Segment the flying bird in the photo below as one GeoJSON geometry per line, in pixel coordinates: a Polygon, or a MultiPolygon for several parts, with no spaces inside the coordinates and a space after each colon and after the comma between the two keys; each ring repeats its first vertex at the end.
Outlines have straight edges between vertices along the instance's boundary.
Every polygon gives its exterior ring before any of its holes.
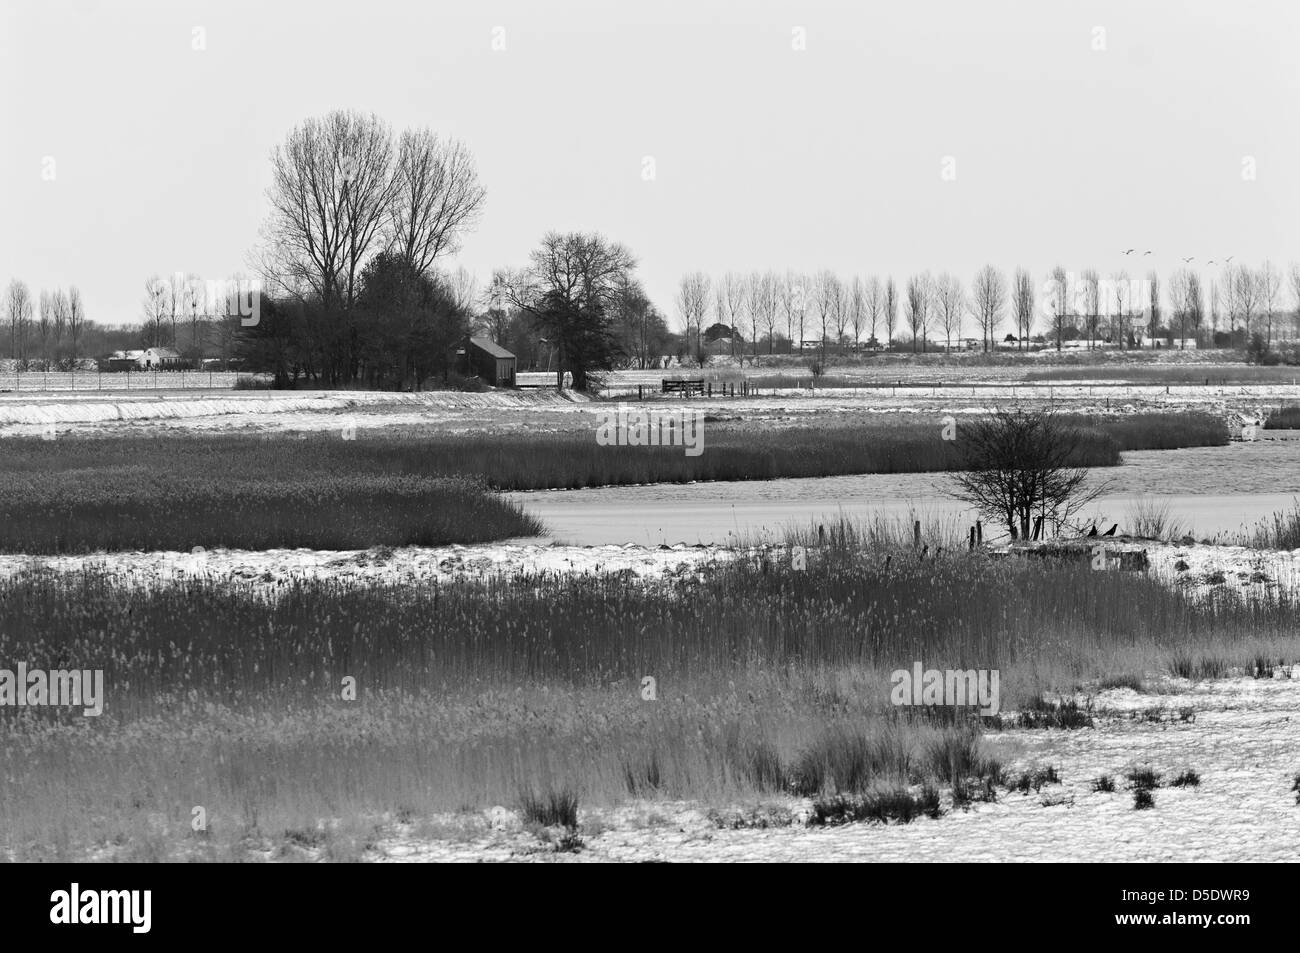
{"type": "Polygon", "coordinates": [[[1234,256],[1228,256],[1225,260],[1225,262],[1230,264],[1233,259],[1234,256]]]}
{"type": "Polygon", "coordinates": [[[1132,254],[1135,250],[1136,249],[1131,248],[1127,250],[1122,253],[1127,256],[1128,255],[1132,254]]]}
{"type": "Polygon", "coordinates": [[[1194,256],[1190,257],[1186,257],[1181,259],[1186,263],[1189,263],[1194,260],[1194,256]]]}
{"type": "Polygon", "coordinates": [[[1210,265],[1211,265],[1215,263],[1215,260],[1210,260],[1205,264],[1210,265]]]}
{"type": "Polygon", "coordinates": [[[1144,257],[1153,253],[1151,250],[1146,250],[1143,255],[1144,257]]]}
{"type": "Polygon", "coordinates": [[[1118,523],[1115,523],[1111,528],[1101,535],[1108,537],[1114,536],[1118,528],[1118,523]]]}

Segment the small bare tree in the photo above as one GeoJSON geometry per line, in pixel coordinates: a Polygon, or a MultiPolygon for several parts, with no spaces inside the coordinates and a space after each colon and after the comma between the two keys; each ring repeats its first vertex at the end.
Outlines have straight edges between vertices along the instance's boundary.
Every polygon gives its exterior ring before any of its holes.
{"type": "Polygon", "coordinates": [[[1001,410],[990,418],[963,425],[959,436],[964,469],[952,474],[956,498],[969,504],[991,520],[1006,526],[1011,539],[1029,539],[1033,521],[1038,518],[1057,531],[1070,524],[1080,508],[1095,500],[1105,487],[1085,488],[1088,470],[1078,465],[1082,439],[1080,432],[1050,414],[1001,410]]]}

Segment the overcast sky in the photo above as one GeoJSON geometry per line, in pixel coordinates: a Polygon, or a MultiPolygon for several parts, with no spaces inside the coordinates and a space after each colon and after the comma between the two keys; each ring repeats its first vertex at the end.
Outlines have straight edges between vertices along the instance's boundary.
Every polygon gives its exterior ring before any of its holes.
{"type": "Polygon", "coordinates": [[[599,230],[633,250],[650,297],[675,320],[675,284],[686,270],[835,269],[844,276],[951,270],[967,281],[981,264],[1030,267],[1040,282],[1053,264],[1108,273],[1133,262],[1119,253],[1134,245],[1167,275],[1183,256],[1281,263],[1300,258],[1300,2],[1001,2],[783,3],[658,0],[651,2],[193,2],[0,0],[0,284],[18,276],[34,288],[79,285],[91,320],[138,322],[145,279],[179,270],[216,280],[244,270],[266,212],[270,149],[301,119],[343,107],[375,112],[396,127],[425,126],[463,141],[475,154],[487,198],[482,222],[456,261],[486,280],[493,267],[521,264],[546,230],[599,230]]]}

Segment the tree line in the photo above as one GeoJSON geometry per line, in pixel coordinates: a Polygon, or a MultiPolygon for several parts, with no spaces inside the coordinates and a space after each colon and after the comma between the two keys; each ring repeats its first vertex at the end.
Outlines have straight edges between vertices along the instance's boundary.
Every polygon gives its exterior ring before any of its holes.
{"type": "Polygon", "coordinates": [[[1260,335],[1264,350],[1271,348],[1282,323],[1289,325],[1289,338],[1300,334],[1300,263],[1288,270],[1294,310],[1284,312],[1283,273],[1269,262],[1257,269],[1228,263],[1208,278],[1193,268],[1181,268],[1172,275],[1166,302],[1157,270],[1135,280],[1123,269],[1104,277],[1094,268],[1076,274],[1058,265],[1040,285],[1023,267],[1008,275],[990,264],[978,270],[968,288],[951,272],[912,274],[899,286],[892,277],[841,277],[829,269],[806,274],[791,271],[729,272],[716,279],[699,270],[681,277],[674,304],[693,358],[706,360],[706,345],[725,337],[742,363],[747,355],[844,347],[922,351],[940,343],[947,349],[973,339],[985,352],[1005,342],[1023,348],[1033,339],[1061,348],[1070,341],[1083,340],[1090,346],[1143,347],[1160,340],[1183,345],[1192,340],[1220,347],[1247,347],[1260,335]]]}

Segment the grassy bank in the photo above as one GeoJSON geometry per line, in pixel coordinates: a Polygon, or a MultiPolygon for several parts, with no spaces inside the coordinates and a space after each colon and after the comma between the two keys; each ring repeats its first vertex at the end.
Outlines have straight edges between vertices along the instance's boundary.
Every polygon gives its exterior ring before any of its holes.
{"type": "Polygon", "coordinates": [[[710,569],[699,579],[638,584],[622,577],[536,577],[360,590],[315,583],[295,587],[270,604],[225,582],[198,582],[130,595],[102,574],[0,581],[0,658],[38,668],[104,668],[108,688],[104,715],[97,719],[42,709],[8,710],[0,725],[0,842],[24,858],[69,856],[89,845],[127,844],[130,856],[148,859],[186,849],[202,857],[228,857],[254,846],[321,836],[318,818],[338,818],[357,835],[338,850],[346,860],[380,817],[418,818],[517,803],[537,792],[573,791],[583,805],[678,797],[728,805],[775,794],[842,795],[919,783],[947,788],[996,776],[979,741],[980,726],[945,709],[905,713],[888,705],[889,672],[912,666],[999,669],[1004,707],[1029,705],[1045,688],[1071,689],[1091,679],[1140,681],[1150,671],[1215,671],[1296,650],[1297,607],[1289,601],[1191,603],[1143,577],[1052,563],[956,554],[922,562],[908,550],[870,550],[852,530],[838,528],[800,571],[779,550],[710,569]],[[208,812],[210,834],[196,839],[188,827],[196,804],[208,812]],[[355,701],[342,696],[347,678],[355,679],[355,701]]]}
{"type": "Polygon", "coordinates": [[[189,550],[194,547],[355,549],[379,545],[437,545],[486,541],[541,533],[541,524],[479,483],[467,478],[392,472],[355,465],[346,457],[291,444],[205,438],[172,440],[78,441],[6,441],[0,471],[0,551],[40,554],[133,550],[189,550]]]}
{"type": "Polygon", "coordinates": [[[1264,429],[1287,430],[1300,429],[1300,406],[1290,406],[1280,408],[1268,416],[1265,421],[1264,429]]]}
{"type": "MultiPolygon", "coordinates": [[[[711,480],[745,480],[954,470],[962,467],[961,419],[955,421],[955,439],[945,441],[943,417],[890,417],[872,425],[823,423],[753,429],[705,421],[702,455],[687,457],[682,447],[599,446],[594,430],[527,435],[361,434],[349,441],[330,433],[301,436],[214,436],[30,439],[5,440],[0,461],[0,551],[45,554],[135,549],[188,550],[193,547],[354,549],[378,545],[432,545],[479,542],[541,533],[540,525],[488,490],[524,490],[711,480]]],[[[1062,417],[1082,434],[1074,465],[1093,467],[1117,466],[1122,451],[1222,444],[1228,439],[1221,421],[1204,414],[1143,414],[1119,417],[1062,417]]]]}

